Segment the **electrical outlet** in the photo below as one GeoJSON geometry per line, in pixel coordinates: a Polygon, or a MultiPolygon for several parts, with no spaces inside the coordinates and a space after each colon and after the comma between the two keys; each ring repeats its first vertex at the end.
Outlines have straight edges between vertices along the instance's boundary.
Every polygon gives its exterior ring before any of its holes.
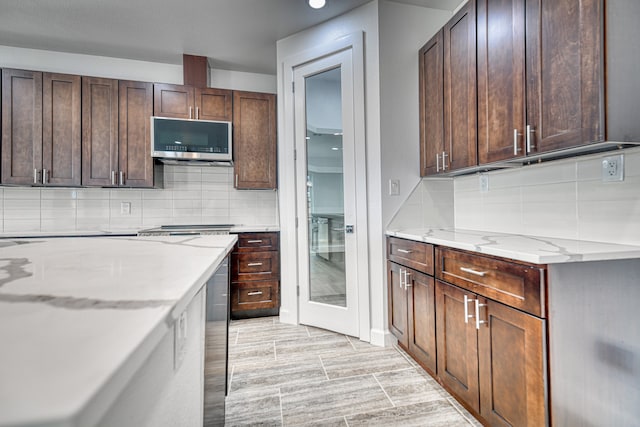
{"type": "Polygon", "coordinates": [[[602,163],[602,181],[607,182],[624,181],[624,157],[621,153],[620,155],[610,156],[603,158],[602,163]]]}
{"type": "Polygon", "coordinates": [[[483,192],[488,192],[489,190],[489,176],[485,174],[481,174],[479,175],[479,179],[480,191],[483,192]]]}
{"type": "Polygon", "coordinates": [[[121,202],[121,214],[124,215],[130,215],[131,213],[131,202],[121,202]]]}
{"type": "Polygon", "coordinates": [[[400,180],[398,179],[390,179],[389,182],[389,195],[399,195],[400,193],[400,180]]]}
{"type": "Polygon", "coordinates": [[[186,311],[181,314],[177,320],[174,325],[174,371],[179,368],[185,356],[186,351],[187,333],[187,315],[186,311]]]}

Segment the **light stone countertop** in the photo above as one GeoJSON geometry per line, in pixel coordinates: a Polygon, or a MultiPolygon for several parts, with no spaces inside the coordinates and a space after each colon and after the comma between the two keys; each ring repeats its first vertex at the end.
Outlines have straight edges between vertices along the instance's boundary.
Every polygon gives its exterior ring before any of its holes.
{"type": "Polygon", "coordinates": [[[548,264],[640,258],[640,246],[554,238],[510,234],[458,229],[422,228],[409,228],[396,230],[387,230],[386,235],[418,241],[502,257],[525,262],[539,264],[548,264]]]}
{"type": "Polygon", "coordinates": [[[232,248],[237,239],[237,235],[214,235],[209,236],[60,238],[0,240],[0,426],[44,425],[49,426],[92,426],[116,398],[232,248]]]}

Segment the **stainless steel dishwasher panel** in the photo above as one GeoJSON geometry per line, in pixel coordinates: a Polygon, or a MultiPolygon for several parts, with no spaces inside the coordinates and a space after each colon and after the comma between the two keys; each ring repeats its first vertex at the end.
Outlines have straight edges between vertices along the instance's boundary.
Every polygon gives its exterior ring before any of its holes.
{"type": "Polygon", "coordinates": [[[229,314],[229,257],[227,256],[215,272],[206,283],[206,314],[205,337],[204,382],[204,427],[224,426],[225,410],[225,397],[228,387],[228,336],[229,314]]]}

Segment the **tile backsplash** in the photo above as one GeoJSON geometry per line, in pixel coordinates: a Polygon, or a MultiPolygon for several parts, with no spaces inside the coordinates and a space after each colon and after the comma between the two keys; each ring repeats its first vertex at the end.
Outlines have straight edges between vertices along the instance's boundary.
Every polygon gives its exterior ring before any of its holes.
{"type": "Polygon", "coordinates": [[[478,174],[454,178],[455,224],[457,228],[617,243],[640,244],[640,147],[621,151],[597,154],[488,173],[489,181],[489,191],[481,192],[478,174]],[[624,153],[624,180],[620,182],[602,182],[602,161],[605,156],[624,153]]]}
{"type": "Polygon", "coordinates": [[[264,190],[234,190],[233,185],[233,168],[217,167],[168,166],[164,166],[164,189],[52,188],[0,187],[0,232],[10,234],[36,232],[53,232],[132,231],[165,224],[190,224],[227,223],[247,225],[278,225],[277,191],[264,190]]]}

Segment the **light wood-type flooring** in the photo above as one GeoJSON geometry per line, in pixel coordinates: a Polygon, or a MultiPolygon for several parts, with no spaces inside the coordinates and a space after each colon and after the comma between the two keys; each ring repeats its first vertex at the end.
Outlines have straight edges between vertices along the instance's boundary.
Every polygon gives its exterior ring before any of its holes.
{"type": "Polygon", "coordinates": [[[397,347],[381,348],[362,342],[355,338],[311,327],[281,324],[276,317],[234,321],[230,324],[229,343],[230,391],[226,401],[226,426],[440,426],[478,426],[481,425],[409,357],[397,347]]]}

